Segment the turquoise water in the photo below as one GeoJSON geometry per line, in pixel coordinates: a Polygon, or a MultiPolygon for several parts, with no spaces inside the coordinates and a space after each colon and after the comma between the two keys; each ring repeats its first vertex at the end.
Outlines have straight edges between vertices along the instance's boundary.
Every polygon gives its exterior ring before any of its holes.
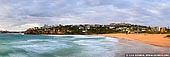
{"type": "Polygon", "coordinates": [[[101,36],[80,35],[30,35],[12,34],[0,34],[0,57],[124,57],[124,53],[147,53],[159,53],[161,49],[162,50],[166,50],[163,52],[170,53],[170,49],[168,48],[159,47],[150,45],[148,44],[132,41],[122,39],[108,38],[101,36]]]}

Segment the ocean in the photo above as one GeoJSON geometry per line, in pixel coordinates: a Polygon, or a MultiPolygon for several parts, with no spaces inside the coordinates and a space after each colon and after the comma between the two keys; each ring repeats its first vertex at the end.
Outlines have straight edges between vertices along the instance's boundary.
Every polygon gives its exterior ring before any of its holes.
{"type": "Polygon", "coordinates": [[[120,39],[105,37],[101,36],[83,35],[32,35],[14,34],[0,34],[0,57],[124,57],[125,55],[125,53],[158,53],[162,52],[162,50],[166,53],[170,53],[170,48],[167,48],[155,46],[139,42],[127,40],[125,39],[120,39]]]}

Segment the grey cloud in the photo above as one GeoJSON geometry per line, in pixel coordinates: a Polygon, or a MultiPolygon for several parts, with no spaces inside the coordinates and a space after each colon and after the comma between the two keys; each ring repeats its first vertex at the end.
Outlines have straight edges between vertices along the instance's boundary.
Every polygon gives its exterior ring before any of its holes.
{"type": "Polygon", "coordinates": [[[57,24],[71,24],[90,23],[94,23],[107,24],[113,22],[126,22],[138,24],[149,25],[169,26],[170,25],[168,21],[170,20],[169,18],[170,6],[170,1],[168,0],[9,0],[11,1],[4,0],[0,0],[0,7],[1,5],[0,12],[0,28],[4,29],[13,30],[24,30],[27,28],[37,26],[41,26],[44,24],[48,24],[52,25],[57,24]],[[9,25],[4,25],[2,24],[7,24],[9,25]]]}

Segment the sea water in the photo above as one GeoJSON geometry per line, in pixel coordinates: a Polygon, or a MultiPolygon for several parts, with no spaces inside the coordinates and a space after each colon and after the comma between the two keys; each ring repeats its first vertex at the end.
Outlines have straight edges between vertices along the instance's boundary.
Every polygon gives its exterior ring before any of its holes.
{"type": "Polygon", "coordinates": [[[124,54],[127,53],[160,53],[160,50],[165,50],[163,51],[167,53],[170,52],[170,49],[168,48],[159,47],[143,43],[134,41],[131,41],[123,39],[110,38],[101,36],[82,35],[32,35],[14,34],[0,34],[0,57],[124,57],[124,54]]]}

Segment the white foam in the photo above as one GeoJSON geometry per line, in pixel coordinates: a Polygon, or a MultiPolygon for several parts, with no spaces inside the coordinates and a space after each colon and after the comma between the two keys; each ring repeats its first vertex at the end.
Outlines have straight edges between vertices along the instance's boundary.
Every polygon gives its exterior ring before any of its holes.
{"type": "Polygon", "coordinates": [[[27,55],[21,54],[9,54],[9,57],[29,57],[27,55]]]}
{"type": "Polygon", "coordinates": [[[95,45],[99,45],[96,43],[100,43],[100,41],[99,40],[93,41],[95,40],[80,40],[78,41],[74,41],[74,43],[81,45],[91,46],[95,45]]]}
{"type": "Polygon", "coordinates": [[[80,36],[78,35],[46,35],[49,36],[80,36]]]}
{"type": "Polygon", "coordinates": [[[72,36],[76,38],[94,38],[105,37],[103,36],[99,36],[87,35],[46,35],[49,36],[72,36]]]}
{"type": "Polygon", "coordinates": [[[28,52],[42,53],[50,53],[57,50],[64,48],[66,48],[71,47],[65,44],[59,43],[60,44],[52,43],[41,43],[39,44],[27,45],[13,46],[14,48],[18,48],[26,50],[28,52]]]}
{"type": "Polygon", "coordinates": [[[119,40],[115,38],[107,37],[105,37],[107,41],[119,42],[119,40]]]}
{"type": "Polygon", "coordinates": [[[41,41],[50,41],[46,39],[32,39],[30,40],[26,40],[29,42],[41,41]]]}
{"type": "Polygon", "coordinates": [[[85,40],[81,40],[77,41],[72,41],[80,45],[90,45],[87,43],[85,43],[85,40]]]}

